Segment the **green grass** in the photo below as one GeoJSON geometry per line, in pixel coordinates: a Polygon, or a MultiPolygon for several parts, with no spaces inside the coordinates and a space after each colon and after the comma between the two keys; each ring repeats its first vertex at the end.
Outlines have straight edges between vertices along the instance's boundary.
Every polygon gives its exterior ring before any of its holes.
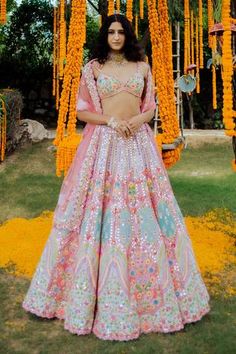
{"type": "Polygon", "coordinates": [[[39,215],[42,211],[48,209],[52,211],[55,207],[58,199],[62,178],[58,178],[55,174],[55,153],[48,150],[48,149],[52,143],[51,141],[44,141],[37,144],[29,145],[25,147],[6,159],[0,168],[0,177],[1,181],[0,188],[1,201],[0,208],[0,222],[15,217],[33,217],[39,215]]]}
{"type": "MultiPolygon", "coordinates": [[[[23,277],[15,277],[7,273],[5,269],[0,269],[0,353],[44,354],[48,353],[65,354],[85,354],[89,353],[122,354],[234,354],[236,345],[236,337],[233,330],[236,325],[236,298],[223,299],[222,295],[212,296],[210,301],[211,311],[198,322],[185,325],[184,329],[178,332],[165,334],[159,333],[143,335],[138,339],[130,342],[112,342],[99,340],[93,334],[85,336],[74,335],[63,329],[63,321],[43,319],[28,313],[22,309],[21,304],[29,286],[29,280],[23,277]]],[[[230,144],[206,145],[195,149],[189,148],[183,152],[180,162],[168,171],[173,189],[184,215],[200,215],[213,208],[225,207],[234,212],[236,207],[235,175],[231,169],[230,163],[233,157],[232,150],[230,144]]],[[[1,195],[0,214],[0,222],[17,216],[30,218],[40,214],[43,210],[55,208],[57,201],[62,179],[55,176],[55,154],[47,149],[52,143],[44,140],[43,142],[25,147],[6,159],[0,167],[0,191],[1,195]]]]}
{"type": "MultiPolygon", "coordinates": [[[[212,145],[207,144],[196,149],[188,148],[182,152],[181,160],[173,167],[168,171],[173,189],[182,211],[184,215],[201,215],[211,209],[219,207],[230,209],[232,212],[236,212],[236,191],[235,174],[232,170],[231,166],[231,162],[233,155],[231,144],[212,145]]],[[[13,217],[33,217],[38,215],[45,209],[54,210],[58,199],[62,179],[55,176],[55,153],[47,149],[52,145],[52,141],[44,141],[37,144],[29,145],[19,150],[5,160],[0,166],[0,193],[1,197],[0,212],[0,222],[13,217]]]]}
{"type": "Polygon", "coordinates": [[[206,144],[196,149],[189,148],[183,151],[181,159],[173,168],[169,169],[170,180],[176,197],[184,215],[201,215],[214,208],[226,208],[230,210],[234,213],[236,212],[236,185],[235,180],[236,176],[231,167],[231,162],[233,155],[231,144],[212,145],[206,144]]]}

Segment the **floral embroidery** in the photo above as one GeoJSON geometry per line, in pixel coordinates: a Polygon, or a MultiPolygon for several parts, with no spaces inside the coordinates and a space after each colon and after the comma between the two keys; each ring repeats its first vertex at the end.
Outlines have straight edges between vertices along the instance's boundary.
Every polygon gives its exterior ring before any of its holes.
{"type": "Polygon", "coordinates": [[[126,340],[137,338],[141,333],[154,332],[169,332],[182,329],[185,323],[198,320],[209,311],[209,295],[199,272],[191,247],[183,219],[175,203],[175,198],[158,151],[154,147],[153,137],[145,123],[131,139],[122,139],[115,130],[103,125],[97,126],[93,133],[80,173],[76,174],[76,163],[74,173],[73,186],[67,185],[66,178],[55,213],[53,228],[23,303],[25,309],[40,316],[50,318],[54,317],[63,318],[65,328],[73,333],[82,334],[94,332],[99,338],[107,339],[126,340]]]}

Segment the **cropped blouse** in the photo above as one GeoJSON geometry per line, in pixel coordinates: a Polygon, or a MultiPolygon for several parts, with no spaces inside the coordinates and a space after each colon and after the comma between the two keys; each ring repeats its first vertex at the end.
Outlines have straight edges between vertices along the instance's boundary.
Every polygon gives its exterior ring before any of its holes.
{"type": "Polygon", "coordinates": [[[141,98],[144,86],[144,78],[142,73],[140,70],[140,65],[138,61],[137,63],[137,69],[135,73],[125,82],[122,81],[115,77],[111,75],[108,75],[104,73],[99,69],[97,68],[100,72],[97,78],[97,88],[100,98],[103,99],[110,97],[120,92],[125,91],[126,91],[140,98],[141,98]]]}

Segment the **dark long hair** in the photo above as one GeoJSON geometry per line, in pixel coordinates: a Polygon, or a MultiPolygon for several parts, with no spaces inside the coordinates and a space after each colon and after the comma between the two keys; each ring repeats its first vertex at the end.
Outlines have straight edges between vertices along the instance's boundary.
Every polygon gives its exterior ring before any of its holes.
{"type": "Polygon", "coordinates": [[[144,51],[137,39],[130,22],[124,15],[118,14],[113,14],[115,15],[108,16],[101,27],[100,30],[97,44],[91,55],[90,60],[97,58],[99,63],[102,64],[107,60],[110,49],[108,42],[108,30],[110,26],[113,22],[120,22],[124,30],[125,37],[125,41],[123,49],[125,57],[128,61],[132,61],[136,62],[145,60],[145,56],[144,51]]]}

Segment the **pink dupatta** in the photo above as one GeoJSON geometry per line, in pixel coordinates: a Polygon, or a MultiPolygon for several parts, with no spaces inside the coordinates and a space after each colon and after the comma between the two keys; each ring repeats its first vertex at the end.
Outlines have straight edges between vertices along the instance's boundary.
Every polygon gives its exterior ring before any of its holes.
{"type": "MultiPolygon", "coordinates": [[[[87,111],[94,112],[102,114],[102,108],[100,98],[97,90],[96,83],[93,71],[93,65],[96,59],[93,59],[87,63],[84,67],[82,71],[82,75],[80,80],[80,84],[77,96],[77,102],[76,106],[78,111],[87,111]]],[[[76,163],[77,169],[77,175],[85,155],[91,139],[93,133],[97,125],[95,124],[87,123],[83,131],[83,138],[77,150],[76,155],[70,168],[67,174],[71,176],[71,170],[73,169],[73,165],[76,163]]],[[[149,66],[143,94],[140,108],[140,112],[143,113],[149,110],[156,108],[154,93],[154,88],[152,75],[151,70],[149,66]]],[[[68,175],[67,178],[69,181],[70,177],[68,175]]]]}

